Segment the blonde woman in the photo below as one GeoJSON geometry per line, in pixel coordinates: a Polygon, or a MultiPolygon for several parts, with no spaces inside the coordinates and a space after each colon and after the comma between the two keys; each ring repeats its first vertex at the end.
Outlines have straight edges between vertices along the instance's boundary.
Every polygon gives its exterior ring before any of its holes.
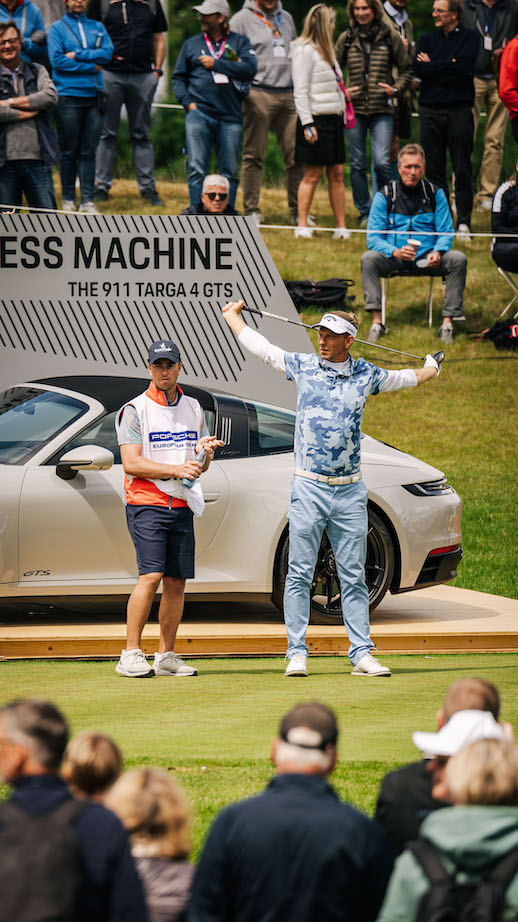
{"type": "Polygon", "coordinates": [[[113,740],[107,735],[94,731],[85,731],[73,737],[68,744],[64,757],[62,768],[62,773],[65,781],[74,794],[78,797],[102,802],[107,792],[120,775],[122,770],[123,762],[121,751],[113,740]]]}
{"type": "Polygon", "coordinates": [[[105,805],[117,814],[130,835],[132,853],[145,891],[150,922],[178,922],[183,918],[191,887],[194,867],[187,861],[191,850],[189,809],[183,792],[179,784],[165,772],[159,769],[144,769],[128,771],[114,785],[105,799],[105,805]]]}
{"type": "Polygon", "coordinates": [[[290,52],[294,90],[294,99],[298,117],[296,132],[296,162],[304,165],[304,175],[298,187],[298,226],[295,231],[295,237],[311,238],[313,231],[308,225],[308,215],[316,187],[322,176],[324,167],[327,175],[329,200],[335,221],[334,239],[348,239],[350,234],[345,225],[345,191],[343,179],[343,165],[345,161],[344,123],[345,101],[345,89],[335,56],[332,37],[336,18],[334,10],[324,4],[317,4],[311,8],[305,19],[301,36],[291,44],[290,52]]]}

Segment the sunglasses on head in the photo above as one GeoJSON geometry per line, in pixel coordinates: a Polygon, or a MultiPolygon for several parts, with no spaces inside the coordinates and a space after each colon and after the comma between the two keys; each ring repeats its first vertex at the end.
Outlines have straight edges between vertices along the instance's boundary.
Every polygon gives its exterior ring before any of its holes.
{"type": "Polygon", "coordinates": [[[228,193],[209,192],[207,193],[202,193],[205,195],[212,201],[216,200],[214,199],[224,200],[228,198],[228,193]]]}

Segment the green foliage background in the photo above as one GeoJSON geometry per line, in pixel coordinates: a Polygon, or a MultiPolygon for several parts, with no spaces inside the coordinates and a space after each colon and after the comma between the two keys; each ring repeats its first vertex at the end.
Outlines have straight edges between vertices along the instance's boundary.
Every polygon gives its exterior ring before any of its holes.
{"type": "MultiPolygon", "coordinates": [[[[156,171],[159,177],[182,181],[185,177],[185,159],[182,153],[184,142],[184,112],[177,110],[154,109],[152,132],[155,153],[156,171]]],[[[167,36],[169,47],[169,67],[172,72],[179,50],[185,39],[197,33],[199,26],[189,4],[176,0],[169,0],[167,7],[169,29],[167,36]]],[[[265,185],[274,185],[284,182],[284,168],[281,154],[274,135],[270,133],[263,169],[265,185]]],[[[116,176],[129,178],[134,175],[127,122],[123,120],[117,141],[116,176]]],[[[417,38],[421,33],[433,29],[431,14],[432,0],[410,0],[409,11],[417,38]]],[[[283,0],[283,5],[293,16],[299,33],[305,16],[312,3],[300,0],[283,0]]],[[[502,179],[510,175],[514,168],[516,148],[508,125],[506,135],[502,179]]],[[[480,168],[483,143],[484,119],[479,128],[473,159],[475,181],[480,168]]],[[[336,36],[348,26],[346,4],[333,4],[337,14],[336,36]]],[[[169,79],[167,98],[162,102],[175,102],[169,79]]],[[[418,119],[413,119],[414,140],[418,141],[418,119]]],[[[232,13],[240,8],[239,1],[231,0],[232,13]]],[[[348,184],[348,164],[345,165],[345,177],[348,184]]]]}

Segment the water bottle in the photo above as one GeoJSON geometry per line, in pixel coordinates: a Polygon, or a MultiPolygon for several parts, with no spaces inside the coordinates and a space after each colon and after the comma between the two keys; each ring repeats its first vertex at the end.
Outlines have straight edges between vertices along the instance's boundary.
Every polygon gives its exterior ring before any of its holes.
{"type": "MultiPolygon", "coordinates": [[[[203,447],[200,452],[195,456],[195,459],[202,467],[204,463],[206,458],[206,451],[203,447]]],[[[183,478],[181,482],[183,486],[187,489],[192,488],[197,481],[197,479],[191,480],[187,478],[183,478]]]]}

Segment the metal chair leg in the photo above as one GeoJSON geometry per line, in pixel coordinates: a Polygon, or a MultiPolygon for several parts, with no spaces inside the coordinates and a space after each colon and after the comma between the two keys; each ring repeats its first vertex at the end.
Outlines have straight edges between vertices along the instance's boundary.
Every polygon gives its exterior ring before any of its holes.
{"type": "MultiPolygon", "coordinates": [[[[497,266],[497,271],[504,279],[514,292],[514,296],[508,304],[504,309],[499,316],[502,317],[507,313],[517,299],[518,297],[518,288],[509,273],[504,270],[499,266],[497,266]]],[[[514,316],[516,317],[518,313],[517,311],[514,316]]]]}
{"type": "Polygon", "coordinates": [[[430,329],[432,327],[433,319],[433,283],[434,277],[430,275],[430,281],[428,303],[428,323],[430,329]]]}
{"type": "Polygon", "coordinates": [[[388,278],[383,278],[382,276],[381,281],[381,321],[384,326],[386,325],[386,309],[388,298],[388,278]]]}

